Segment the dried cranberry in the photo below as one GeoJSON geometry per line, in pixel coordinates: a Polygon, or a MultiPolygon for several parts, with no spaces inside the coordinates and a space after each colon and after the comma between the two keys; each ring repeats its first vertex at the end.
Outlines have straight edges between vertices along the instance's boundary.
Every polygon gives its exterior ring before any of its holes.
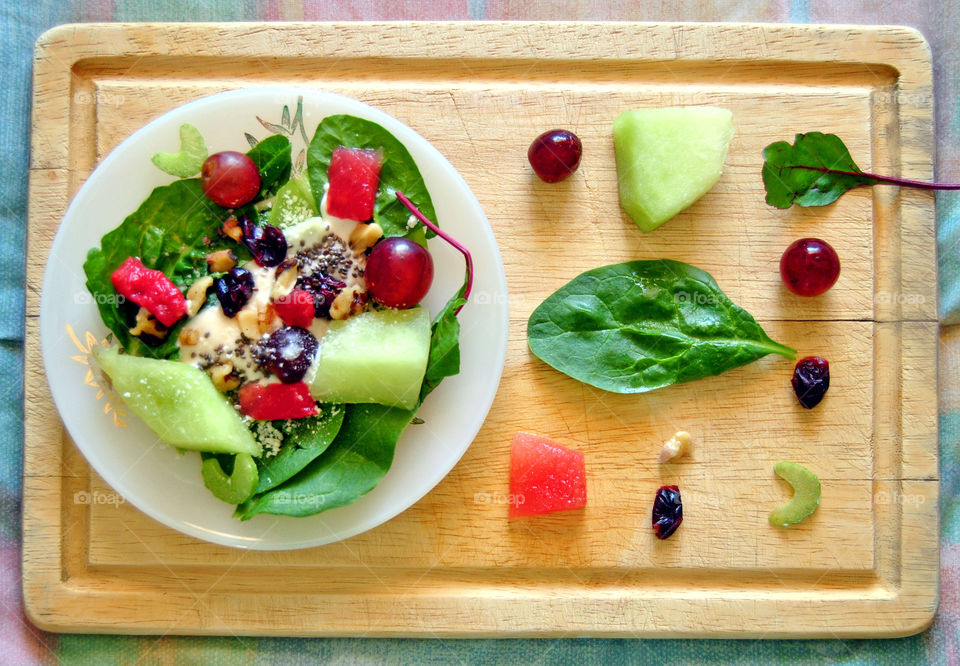
{"type": "Polygon", "coordinates": [[[244,216],[240,224],[243,236],[243,241],[258,265],[266,267],[276,266],[283,262],[286,256],[288,244],[280,228],[268,225],[261,228],[244,216]]]}
{"type": "Polygon", "coordinates": [[[677,485],[663,486],[658,489],[655,499],[652,514],[652,521],[654,531],[658,539],[665,539],[672,535],[680,525],[682,521],[682,509],[681,496],[677,485]]]}
{"type": "Polygon", "coordinates": [[[342,281],[318,271],[310,275],[302,275],[297,279],[296,287],[305,290],[313,296],[315,316],[329,318],[329,311],[334,299],[347,285],[342,281]]]}
{"type": "Polygon", "coordinates": [[[318,343],[315,337],[307,330],[299,327],[286,326],[275,331],[265,340],[258,344],[256,352],[262,366],[269,370],[279,378],[282,383],[289,384],[296,383],[302,380],[314,358],[318,348],[318,343]]]}
{"type": "Polygon", "coordinates": [[[246,269],[236,267],[231,269],[215,282],[215,292],[220,302],[222,310],[227,317],[234,317],[247,302],[254,291],[254,280],[252,274],[246,269]]]}
{"type": "Polygon", "coordinates": [[[829,362],[822,357],[814,356],[804,358],[797,362],[791,382],[795,393],[801,405],[807,409],[811,409],[821,402],[829,387],[829,362]]]}

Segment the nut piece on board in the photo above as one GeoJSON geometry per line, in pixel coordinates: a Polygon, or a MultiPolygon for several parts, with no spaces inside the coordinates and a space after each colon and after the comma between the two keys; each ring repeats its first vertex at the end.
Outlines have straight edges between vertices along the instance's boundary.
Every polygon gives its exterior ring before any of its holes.
{"type": "Polygon", "coordinates": [[[685,431],[678,431],[674,436],[663,445],[659,457],[659,462],[663,463],[690,453],[692,442],[690,434],[685,431]]]}

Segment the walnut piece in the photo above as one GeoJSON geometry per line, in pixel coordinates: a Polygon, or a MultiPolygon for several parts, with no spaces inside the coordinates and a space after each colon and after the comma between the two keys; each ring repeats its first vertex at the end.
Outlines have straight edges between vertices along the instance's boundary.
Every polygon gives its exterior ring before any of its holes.
{"type": "Polygon", "coordinates": [[[336,296],[331,305],[329,311],[329,315],[332,320],[344,320],[351,316],[356,315],[363,311],[366,303],[366,292],[358,285],[354,285],[345,288],[336,296]]]}
{"type": "Polygon", "coordinates": [[[165,338],[169,331],[167,327],[155,319],[155,317],[144,308],[140,307],[136,316],[136,324],[134,328],[129,329],[130,334],[134,336],[139,336],[145,334],[161,339],[165,338]]]}
{"type": "Polygon", "coordinates": [[[206,300],[208,290],[213,286],[213,278],[210,276],[204,276],[193,283],[188,290],[186,296],[188,307],[188,317],[192,317],[196,315],[206,300]]]}
{"type": "Polygon", "coordinates": [[[363,252],[374,245],[383,235],[383,231],[379,224],[372,222],[367,224],[358,224],[350,236],[349,243],[354,252],[359,253],[363,252]]]}
{"type": "Polygon", "coordinates": [[[219,363],[214,365],[209,369],[209,373],[215,387],[221,392],[225,392],[238,388],[241,382],[239,378],[232,374],[234,369],[231,363],[219,363]]]}
{"type": "Polygon", "coordinates": [[[200,331],[194,328],[185,328],[182,329],[178,338],[179,343],[183,346],[192,346],[197,344],[200,339],[200,331]]]}
{"type": "Polygon", "coordinates": [[[206,254],[206,261],[211,272],[224,272],[236,266],[237,264],[237,257],[230,249],[223,249],[206,254]]]}
{"type": "Polygon", "coordinates": [[[236,217],[230,216],[223,224],[221,230],[223,234],[239,243],[242,242],[243,234],[236,217]]]}

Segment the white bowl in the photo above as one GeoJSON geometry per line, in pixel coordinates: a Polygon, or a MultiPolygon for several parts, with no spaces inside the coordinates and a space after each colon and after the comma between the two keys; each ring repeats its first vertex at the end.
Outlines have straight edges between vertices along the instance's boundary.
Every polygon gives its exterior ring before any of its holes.
{"type": "MultiPolygon", "coordinates": [[[[163,524],[197,538],[234,547],[269,550],[302,548],[335,542],[373,528],[410,507],[434,487],[455,465],[481,428],[497,390],[505,358],[508,324],[505,274],[493,232],[475,196],[449,162],[419,134],[395,118],[358,101],[322,91],[284,88],[254,88],[226,92],[197,100],[157,118],[124,141],[94,171],[71,203],[53,242],[44,279],[40,316],[42,353],[53,397],[65,426],[90,464],[124,499],[163,524]],[[395,135],[407,148],[419,166],[433,200],[440,225],[471,250],[476,268],[473,295],[461,314],[461,373],[446,380],[427,398],[418,415],[425,423],[408,427],[399,441],[391,470],[374,490],[353,504],[306,518],[259,515],[246,522],[232,518],[233,506],[217,500],[202,484],[198,453],[182,454],[160,442],[141,421],[129,413],[117,424],[116,398],[96,387],[98,374],[88,375],[87,351],[91,339],[102,340],[108,332],[87,289],[82,268],[87,252],[140,205],[154,187],[174,181],[149,162],[154,152],[177,150],[180,124],[190,122],[200,130],[211,153],[223,150],[247,151],[246,131],[260,139],[270,135],[256,117],[280,123],[285,105],[294,119],[298,98],[302,98],[303,124],[309,141],[319,121],[330,114],[352,114],[378,123],[395,135]]],[[[435,313],[463,283],[463,258],[437,237],[429,242],[435,263],[435,282],[423,303],[435,313]]],[[[298,129],[291,134],[294,160],[305,145],[298,129]]],[[[116,498],[92,497],[90,501],[120,501],[116,498]]]]}

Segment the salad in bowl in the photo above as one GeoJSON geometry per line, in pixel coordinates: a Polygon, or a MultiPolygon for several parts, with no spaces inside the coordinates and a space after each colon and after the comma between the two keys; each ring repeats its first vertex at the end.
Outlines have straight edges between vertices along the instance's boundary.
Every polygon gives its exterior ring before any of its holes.
{"type": "MultiPolygon", "coordinates": [[[[367,107],[354,102],[361,113],[325,113],[308,134],[302,95],[292,116],[286,104],[281,123],[274,125],[257,116],[264,128],[281,130],[258,139],[248,133],[246,150],[207,148],[222,143],[191,122],[167,123],[166,137],[179,135],[180,142],[146,156],[144,167],[170,176],[87,252],[82,264],[85,284],[107,335],[90,349],[90,362],[119,403],[148,429],[150,451],[160,442],[182,460],[188,451],[198,481],[240,527],[223,530],[222,514],[203,526],[181,511],[179,519],[167,524],[221,543],[265,548],[294,547],[327,542],[368,528],[397,513],[424,494],[457,460],[418,460],[421,481],[402,503],[392,503],[342,530],[322,520],[324,534],[292,539],[242,527],[260,521],[308,521],[353,508],[383,481],[408,428],[422,428],[434,437],[455,434],[461,455],[485,417],[502,365],[502,347],[495,377],[485,379],[488,401],[471,426],[443,434],[448,425],[421,412],[425,399],[447,378],[461,379],[461,310],[473,308],[474,256],[468,248],[440,225],[428,182],[407,146],[367,107]],[[308,140],[297,150],[297,132],[308,140]]],[[[128,472],[100,466],[71,428],[69,413],[57,400],[66,423],[93,465],[120,491],[128,472]]],[[[480,244],[479,266],[488,265],[489,249],[480,244]]],[[[148,513],[155,507],[130,499],[148,513]]],[[[185,472],[179,463],[170,483],[185,472]]]]}

